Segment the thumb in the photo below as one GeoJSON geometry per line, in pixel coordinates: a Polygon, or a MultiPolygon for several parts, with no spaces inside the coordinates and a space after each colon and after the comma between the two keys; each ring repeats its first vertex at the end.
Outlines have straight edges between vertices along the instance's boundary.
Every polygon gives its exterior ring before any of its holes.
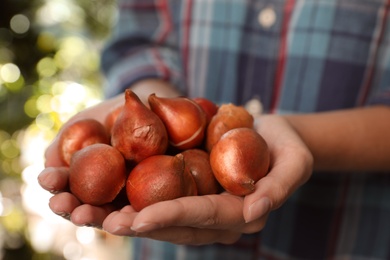
{"type": "Polygon", "coordinates": [[[257,125],[257,129],[263,136],[268,143],[271,158],[270,167],[270,172],[256,183],[255,191],[251,194],[247,195],[244,199],[243,215],[246,222],[250,222],[265,215],[270,211],[276,209],[282,205],[287,199],[298,187],[306,182],[311,176],[313,165],[313,156],[306,145],[292,127],[284,120],[280,117],[270,116],[263,116],[260,124],[257,125]]]}
{"type": "Polygon", "coordinates": [[[266,176],[257,182],[256,185],[255,192],[248,195],[244,197],[243,213],[246,224],[264,216],[268,214],[271,210],[276,208],[281,205],[284,200],[286,196],[282,194],[281,187],[276,187],[277,185],[274,181],[272,177],[266,176]]]}
{"type": "MultiPolygon", "coordinates": [[[[272,210],[279,208],[298,187],[305,183],[311,177],[311,168],[309,162],[305,163],[304,155],[303,157],[294,158],[293,160],[286,160],[276,164],[272,167],[270,172],[256,183],[255,191],[244,198],[244,203],[243,212],[244,218],[247,223],[264,216],[272,210]]],[[[292,159],[293,155],[288,158],[292,159]]]]}
{"type": "Polygon", "coordinates": [[[45,152],[45,167],[57,167],[66,166],[60,157],[58,150],[59,149],[58,144],[59,143],[58,138],[59,140],[58,135],[47,148],[45,152]]]}

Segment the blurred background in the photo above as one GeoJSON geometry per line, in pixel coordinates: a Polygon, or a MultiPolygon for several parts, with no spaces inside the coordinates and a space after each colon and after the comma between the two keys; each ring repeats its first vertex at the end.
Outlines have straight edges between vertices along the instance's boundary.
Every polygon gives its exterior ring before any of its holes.
{"type": "Polygon", "coordinates": [[[125,238],[111,236],[94,228],[76,227],[50,212],[48,202],[51,195],[37,184],[37,177],[44,164],[44,151],[63,123],[77,112],[102,100],[102,85],[104,80],[99,72],[100,52],[116,20],[117,12],[114,0],[1,0],[0,7],[0,259],[114,259],[128,259],[128,242],[125,238]]]}

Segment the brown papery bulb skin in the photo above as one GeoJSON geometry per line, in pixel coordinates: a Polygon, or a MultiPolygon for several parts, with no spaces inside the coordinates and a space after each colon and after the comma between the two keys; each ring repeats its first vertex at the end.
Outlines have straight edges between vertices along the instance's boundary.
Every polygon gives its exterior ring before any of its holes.
{"type": "Polygon", "coordinates": [[[263,137],[254,130],[249,128],[237,128],[227,131],[214,146],[210,154],[210,164],[216,178],[224,189],[234,195],[243,196],[252,193],[255,189],[255,183],[268,173],[270,161],[270,157],[267,144],[263,137]]]}
{"type": "Polygon", "coordinates": [[[152,111],[156,113],[161,119],[163,121],[168,133],[169,140],[171,145],[181,150],[191,149],[201,145],[204,139],[207,121],[206,114],[198,104],[189,98],[181,97],[176,97],[168,98],[158,97],[154,94],[151,94],[147,100],[152,111]]]}
{"type": "Polygon", "coordinates": [[[121,112],[113,125],[111,139],[111,145],[117,149],[122,153],[126,160],[130,161],[136,164],[148,157],[159,154],[164,154],[168,146],[168,137],[166,129],[163,123],[159,117],[142,103],[138,96],[132,91],[132,90],[128,89],[125,92],[125,104],[121,112]]]}
{"type": "Polygon", "coordinates": [[[123,104],[122,106],[117,107],[110,111],[106,117],[104,123],[104,125],[108,133],[111,135],[113,126],[116,121],[116,120],[120,114],[123,108],[123,104]]]}
{"type": "Polygon", "coordinates": [[[72,158],[69,170],[69,185],[71,193],[77,197],[82,203],[98,206],[112,202],[120,192],[125,185],[127,176],[126,173],[125,161],[121,153],[111,146],[106,144],[93,144],[75,153],[72,158]]]}
{"type": "Polygon", "coordinates": [[[98,121],[94,119],[81,119],[65,126],[61,131],[59,135],[59,142],[58,146],[59,150],[59,154],[61,159],[65,165],[69,166],[72,156],[76,151],[80,150],[85,147],[96,143],[100,143],[109,144],[110,140],[109,135],[105,128],[103,124],[98,121]]]}
{"type": "Polygon", "coordinates": [[[126,184],[126,188],[128,199],[134,210],[139,211],[148,206],[158,202],[175,199],[180,197],[197,195],[197,190],[195,180],[189,172],[185,170],[183,155],[179,154],[175,156],[163,155],[157,155],[149,157],[137,164],[129,174],[126,184]]]}
{"type": "Polygon", "coordinates": [[[253,128],[254,122],[254,118],[244,107],[235,105],[231,103],[221,105],[215,115],[211,120],[207,128],[206,135],[206,150],[210,152],[212,148],[222,135],[231,129],[244,127],[249,128],[253,128]]]}
{"type": "Polygon", "coordinates": [[[199,149],[190,149],[182,152],[182,154],[184,157],[185,167],[193,176],[197,186],[198,195],[216,194],[220,190],[220,186],[218,182],[215,177],[210,164],[210,160],[209,155],[206,151],[199,149]]]}

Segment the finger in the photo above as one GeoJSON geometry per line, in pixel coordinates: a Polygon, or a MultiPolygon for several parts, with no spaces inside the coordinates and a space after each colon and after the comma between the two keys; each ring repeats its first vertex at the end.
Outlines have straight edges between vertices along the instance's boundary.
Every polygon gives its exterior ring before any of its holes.
{"type": "Polygon", "coordinates": [[[280,117],[268,116],[262,116],[260,120],[256,122],[256,128],[260,134],[264,137],[268,144],[271,158],[270,167],[270,172],[263,178],[259,180],[256,184],[255,192],[245,197],[244,204],[244,215],[246,222],[250,222],[260,217],[273,209],[277,208],[301,185],[308,180],[311,174],[312,163],[313,159],[309,150],[287,121],[280,117]]]}
{"type": "Polygon", "coordinates": [[[251,234],[256,233],[260,231],[265,227],[267,220],[269,216],[269,212],[266,213],[261,215],[262,216],[253,220],[254,221],[247,222],[244,224],[239,228],[234,230],[235,231],[236,231],[243,234],[251,234]]]}
{"type": "Polygon", "coordinates": [[[134,211],[131,206],[127,206],[120,211],[116,211],[110,214],[105,220],[103,224],[103,228],[105,231],[115,235],[123,236],[142,237],[163,241],[169,242],[177,244],[196,245],[208,244],[217,242],[227,244],[235,243],[239,238],[241,234],[240,232],[210,229],[203,229],[188,227],[181,227],[173,226],[159,229],[148,232],[137,233],[130,228],[135,218],[139,213],[134,211]]]}
{"type": "Polygon", "coordinates": [[[231,244],[237,241],[241,237],[241,233],[233,231],[220,230],[210,229],[202,229],[190,227],[169,227],[161,229],[143,233],[137,233],[136,236],[148,238],[156,240],[164,241],[176,244],[187,245],[196,245],[196,246],[216,243],[227,244],[231,244]]]}
{"type": "Polygon", "coordinates": [[[115,211],[108,215],[106,219],[104,220],[103,225],[102,224],[104,230],[112,234],[122,236],[135,236],[135,232],[130,228],[136,215],[139,214],[130,206],[126,206],[119,211],[115,211]]]}
{"type": "Polygon", "coordinates": [[[49,206],[52,211],[56,214],[66,218],[68,219],[70,215],[76,207],[80,206],[81,204],[79,200],[73,195],[72,194],[67,192],[63,192],[53,196],[49,201],[49,206]]]}
{"type": "Polygon", "coordinates": [[[67,167],[50,167],[46,168],[40,173],[38,177],[38,181],[42,188],[52,193],[57,193],[61,191],[64,191],[68,189],[68,182],[69,172],[67,167]]]}
{"type": "Polygon", "coordinates": [[[241,227],[244,222],[242,210],[243,204],[243,198],[227,194],[220,195],[192,196],[157,203],[143,209],[136,217],[133,222],[132,229],[137,232],[145,232],[164,227],[175,226],[185,226],[201,228],[228,229],[241,227]]]}
{"type": "Polygon", "coordinates": [[[244,200],[244,215],[246,222],[250,222],[274,209],[280,207],[283,203],[297,188],[308,180],[311,174],[312,164],[313,159],[309,151],[298,136],[292,131],[286,133],[284,137],[279,137],[277,143],[270,143],[271,161],[270,172],[256,183],[255,192],[246,196],[244,200]]]}
{"type": "Polygon", "coordinates": [[[60,154],[58,150],[58,142],[59,144],[58,138],[58,134],[57,136],[47,148],[45,152],[45,167],[59,167],[66,166],[62,159],[60,158],[60,154]]]}
{"type": "Polygon", "coordinates": [[[98,228],[102,228],[105,219],[110,213],[114,211],[114,207],[112,205],[108,204],[100,207],[87,204],[82,204],[74,209],[71,214],[70,221],[71,219],[72,223],[78,226],[89,226],[98,228]]]}

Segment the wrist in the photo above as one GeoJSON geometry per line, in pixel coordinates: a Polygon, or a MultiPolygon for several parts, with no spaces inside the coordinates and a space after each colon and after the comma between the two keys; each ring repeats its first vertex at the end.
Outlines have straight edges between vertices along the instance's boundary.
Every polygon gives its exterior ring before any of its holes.
{"type": "Polygon", "coordinates": [[[390,110],[386,107],[374,107],[358,108],[318,113],[291,115],[283,116],[300,136],[307,145],[312,153],[315,161],[314,168],[318,171],[335,171],[340,172],[363,171],[386,171],[390,168],[390,164],[387,156],[390,152],[390,142],[383,136],[386,136],[390,125],[389,120],[390,110]]]}
{"type": "Polygon", "coordinates": [[[285,194],[289,194],[299,186],[305,183],[310,177],[313,171],[314,165],[314,157],[309,147],[296,130],[284,116],[273,114],[261,115],[255,117],[255,128],[258,132],[264,138],[268,145],[271,157],[271,171],[275,168],[282,171],[287,175],[295,175],[290,177],[295,180],[289,182],[288,178],[281,180],[283,187],[291,187],[285,194]],[[289,165],[287,168],[282,165],[289,165]]]}
{"type": "Polygon", "coordinates": [[[181,94],[170,82],[157,78],[146,78],[148,79],[143,79],[136,82],[130,86],[128,87],[132,89],[132,90],[141,100],[144,104],[147,104],[147,100],[150,94],[155,93],[157,96],[162,97],[172,97],[181,95],[181,94]]]}

